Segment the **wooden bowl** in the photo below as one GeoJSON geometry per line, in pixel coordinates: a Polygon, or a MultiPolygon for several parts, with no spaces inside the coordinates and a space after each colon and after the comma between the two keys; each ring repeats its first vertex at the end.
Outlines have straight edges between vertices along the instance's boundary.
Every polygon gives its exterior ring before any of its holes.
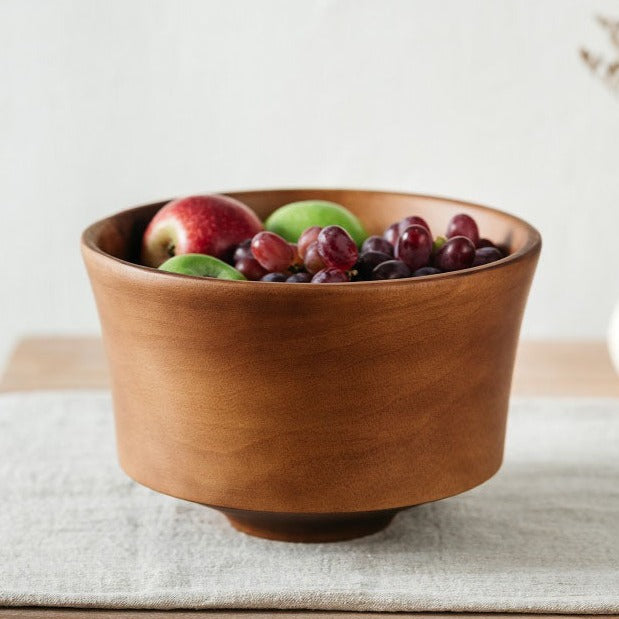
{"type": "Polygon", "coordinates": [[[163,202],[127,210],[92,225],[83,234],[82,249],[96,299],[111,373],[120,466],[135,480],[162,493],[210,506],[225,513],[235,528],[260,537],[293,541],[332,541],[368,534],[385,527],[398,510],[461,493],[489,479],[500,468],[514,358],[522,316],[541,246],[540,234],[525,221],[493,209],[438,197],[370,191],[303,189],[252,191],[229,194],[248,204],[263,218],[281,204],[318,197],[342,204],[359,216],[370,233],[382,233],[389,223],[411,214],[422,215],[436,233],[443,232],[452,214],[465,211],[476,218],[483,235],[510,247],[510,256],[498,262],[464,271],[412,279],[323,285],[214,280],[165,273],[135,264],[142,231],[163,202]]]}

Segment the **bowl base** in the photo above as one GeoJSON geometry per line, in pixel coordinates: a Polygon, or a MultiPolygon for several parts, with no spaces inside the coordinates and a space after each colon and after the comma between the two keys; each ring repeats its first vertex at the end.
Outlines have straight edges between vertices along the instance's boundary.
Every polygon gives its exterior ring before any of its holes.
{"type": "Polygon", "coordinates": [[[399,509],[394,509],[355,513],[301,514],[267,512],[232,509],[217,507],[218,510],[224,513],[233,527],[237,530],[250,535],[277,541],[313,543],[344,541],[373,534],[387,527],[399,509]]]}

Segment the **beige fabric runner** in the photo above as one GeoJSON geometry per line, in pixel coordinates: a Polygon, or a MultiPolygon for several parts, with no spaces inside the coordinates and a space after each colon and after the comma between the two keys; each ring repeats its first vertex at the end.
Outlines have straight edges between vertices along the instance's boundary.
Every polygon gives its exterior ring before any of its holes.
{"type": "Polygon", "coordinates": [[[92,606],[125,608],[256,608],[399,611],[515,611],[587,613],[619,612],[619,400],[514,400],[510,416],[506,462],[497,476],[481,487],[457,497],[412,509],[397,516],[388,530],[366,538],[334,544],[307,545],[265,541],[234,532],[220,514],[203,507],[157,494],[132,482],[117,468],[110,398],[105,392],[74,392],[0,395],[0,605],[92,606]]]}

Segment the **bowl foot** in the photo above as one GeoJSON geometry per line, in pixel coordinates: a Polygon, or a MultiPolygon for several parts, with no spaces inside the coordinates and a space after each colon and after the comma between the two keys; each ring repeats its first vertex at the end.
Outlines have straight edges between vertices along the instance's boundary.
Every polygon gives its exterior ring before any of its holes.
{"type": "Polygon", "coordinates": [[[225,514],[232,526],[237,530],[253,536],[280,541],[313,543],[342,541],[373,534],[387,527],[399,509],[353,513],[305,514],[281,513],[231,509],[218,507],[217,509],[225,514]]]}

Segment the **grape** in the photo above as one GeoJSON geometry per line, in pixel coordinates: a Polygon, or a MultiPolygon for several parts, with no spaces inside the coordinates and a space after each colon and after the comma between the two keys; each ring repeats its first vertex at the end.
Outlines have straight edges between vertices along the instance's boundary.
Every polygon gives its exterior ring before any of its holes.
{"type": "Polygon", "coordinates": [[[320,232],[323,229],[319,226],[312,226],[303,231],[298,240],[298,252],[301,257],[305,258],[306,251],[310,244],[316,241],[320,232]]]}
{"type": "Polygon", "coordinates": [[[307,283],[312,280],[312,276],[308,273],[302,272],[294,274],[287,278],[285,282],[292,283],[307,283]]]}
{"type": "Polygon", "coordinates": [[[287,281],[287,275],[283,273],[275,272],[271,272],[273,273],[268,273],[261,278],[261,281],[270,282],[282,282],[287,281]]]}
{"type": "Polygon", "coordinates": [[[404,262],[413,271],[428,264],[433,245],[432,237],[429,232],[425,227],[418,225],[409,225],[400,236],[396,248],[396,258],[404,262]]]}
{"type": "Polygon", "coordinates": [[[251,257],[243,257],[235,263],[235,268],[242,273],[247,279],[256,281],[261,279],[267,272],[260,264],[257,260],[251,257]]]}
{"type": "Polygon", "coordinates": [[[397,279],[411,277],[411,272],[408,266],[403,262],[399,260],[390,260],[382,263],[375,267],[372,273],[372,280],[378,280],[397,279]]]}
{"type": "Polygon", "coordinates": [[[477,225],[474,219],[466,214],[462,213],[454,216],[450,219],[445,237],[450,238],[458,236],[463,236],[471,240],[475,246],[479,240],[479,234],[477,225]]]}
{"type": "Polygon", "coordinates": [[[440,269],[430,266],[426,266],[418,269],[413,273],[413,277],[416,277],[432,275],[443,273],[440,269]]]}
{"type": "Polygon", "coordinates": [[[310,244],[305,253],[304,263],[307,271],[311,274],[315,273],[326,267],[325,264],[318,250],[317,242],[315,242],[310,244]]]}
{"type": "Polygon", "coordinates": [[[499,260],[503,258],[502,254],[497,248],[493,247],[484,247],[476,250],[474,260],[472,266],[477,266],[490,263],[499,260]]]}
{"type": "Polygon", "coordinates": [[[251,243],[251,250],[256,260],[268,271],[285,271],[292,263],[294,259],[294,253],[289,243],[277,234],[270,232],[263,231],[254,236],[251,243]]]}
{"type": "Polygon", "coordinates": [[[411,225],[418,225],[424,227],[428,232],[431,235],[430,227],[424,219],[418,216],[408,216],[400,221],[398,224],[398,235],[401,236],[404,231],[411,225]]]}
{"type": "Polygon", "coordinates": [[[496,248],[496,246],[493,242],[486,238],[480,238],[476,244],[476,249],[484,248],[487,247],[496,248]]]}
{"type": "Polygon", "coordinates": [[[384,232],[383,237],[394,247],[397,243],[399,232],[399,223],[397,222],[390,225],[384,232]]]}
{"type": "Polygon", "coordinates": [[[391,255],[378,251],[366,251],[361,254],[357,263],[355,266],[361,279],[371,279],[373,269],[380,264],[393,259],[391,255]]]}
{"type": "Polygon", "coordinates": [[[361,253],[370,252],[380,252],[388,255],[393,257],[394,249],[392,244],[388,241],[382,237],[376,236],[371,236],[366,239],[362,245],[361,249],[361,253]]]}
{"type": "Polygon", "coordinates": [[[449,239],[438,252],[435,258],[435,266],[444,271],[454,271],[471,267],[475,257],[475,249],[473,244],[467,237],[461,236],[456,236],[449,239]]]}
{"type": "Polygon", "coordinates": [[[345,271],[351,268],[357,260],[358,256],[358,252],[357,247],[354,241],[345,229],[339,226],[334,225],[323,228],[319,234],[316,242],[318,250],[326,266],[331,267],[345,271]]]}
{"type": "Polygon", "coordinates": [[[445,237],[439,236],[434,240],[432,250],[432,254],[436,254],[440,249],[446,242],[447,240],[445,237]]]}
{"type": "Polygon", "coordinates": [[[233,255],[233,264],[239,261],[243,258],[252,258],[254,257],[251,250],[251,239],[247,239],[240,243],[236,248],[233,255]]]}
{"type": "Polygon", "coordinates": [[[339,269],[333,267],[329,267],[321,270],[316,273],[313,277],[311,281],[313,283],[334,283],[349,282],[349,276],[343,271],[339,269]]]}

